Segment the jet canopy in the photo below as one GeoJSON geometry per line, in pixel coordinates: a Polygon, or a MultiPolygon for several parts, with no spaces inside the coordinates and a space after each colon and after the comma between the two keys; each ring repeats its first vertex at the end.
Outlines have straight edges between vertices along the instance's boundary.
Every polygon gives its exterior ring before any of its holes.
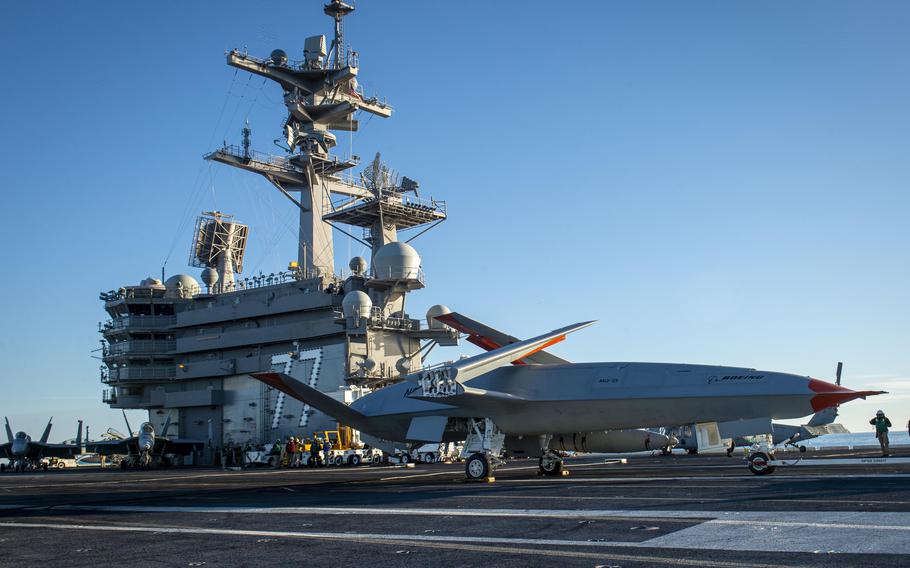
{"type": "Polygon", "coordinates": [[[15,434],[15,438],[18,439],[25,439],[27,438],[27,434],[23,431],[20,431],[15,434]]]}
{"type": "Polygon", "coordinates": [[[148,434],[152,434],[154,433],[154,429],[152,425],[150,423],[146,422],[141,425],[140,428],[142,432],[148,434]]]}

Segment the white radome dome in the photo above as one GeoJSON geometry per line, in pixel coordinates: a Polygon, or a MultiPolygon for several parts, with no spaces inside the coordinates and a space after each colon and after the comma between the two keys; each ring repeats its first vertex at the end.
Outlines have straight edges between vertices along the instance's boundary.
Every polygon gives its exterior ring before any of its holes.
{"type": "Polygon", "coordinates": [[[436,316],[439,316],[452,313],[448,307],[444,305],[439,304],[430,307],[426,313],[426,317],[429,329],[435,330],[448,329],[447,325],[435,319],[436,316]]]}
{"type": "Polygon", "coordinates": [[[342,300],[342,308],[344,317],[348,318],[369,317],[372,309],[372,302],[368,295],[364,292],[359,290],[355,290],[347,293],[342,300]]]}
{"type": "Polygon", "coordinates": [[[374,275],[377,280],[414,280],[418,279],[421,260],[416,250],[408,244],[401,242],[390,242],[380,248],[374,256],[373,263],[374,275]]]}
{"type": "Polygon", "coordinates": [[[192,297],[200,292],[200,287],[198,281],[190,275],[182,274],[177,274],[165,280],[166,296],[173,297],[192,297]]]}
{"type": "Polygon", "coordinates": [[[208,267],[203,270],[201,274],[201,278],[203,282],[207,287],[211,287],[215,285],[219,279],[219,275],[217,269],[210,267],[208,267]]]}
{"type": "Polygon", "coordinates": [[[161,280],[153,277],[147,277],[140,282],[140,287],[158,288],[163,287],[161,280]]]}
{"type": "Polygon", "coordinates": [[[352,272],[356,275],[362,275],[366,273],[367,267],[367,260],[360,256],[356,256],[351,259],[349,263],[349,267],[352,272]]]}

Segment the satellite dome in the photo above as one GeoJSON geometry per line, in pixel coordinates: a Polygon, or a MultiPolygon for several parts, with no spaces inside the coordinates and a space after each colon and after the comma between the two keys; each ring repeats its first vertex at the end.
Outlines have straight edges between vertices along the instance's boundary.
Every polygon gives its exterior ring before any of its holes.
{"type": "Polygon", "coordinates": [[[351,259],[349,263],[349,267],[355,275],[363,275],[366,271],[367,267],[367,263],[365,259],[360,256],[356,256],[351,259]]]}
{"type": "Polygon", "coordinates": [[[420,257],[414,248],[404,242],[390,242],[380,248],[376,253],[373,259],[373,266],[375,278],[379,280],[417,280],[419,276],[419,270],[421,261],[420,257]]]}
{"type": "Polygon", "coordinates": [[[276,49],[271,52],[270,57],[271,62],[276,65],[287,65],[288,57],[285,51],[280,49],[276,49]]]}
{"type": "Polygon", "coordinates": [[[362,366],[365,370],[369,371],[373,371],[377,366],[375,359],[368,357],[363,361],[362,366]]]}
{"type": "Polygon", "coordinates": [[[396,369],[402,374],[407,374],[411,372],[412,364],[412,359],[408,357],[404,357],[399,359],[396,363],[396,369]]]}
{"type": "Polygon", "coordinates": [[[342,307],[344,318],[352,318],[369,317],[373,305],[371,300],[365,292],[358,290],[347,292],[342,301],[342,307]]]}
{"type": "Polygon", "coordinates": [[[179,274],[171,277],[165,281],[166,297],[177,297],[186,298],[194,296],[200,292],[200,287],[196,279],[191,276],[184,274],[179,274]]]}
{"type": "Polygon", "coordinates": [[[140,287],[162,287],[163,285],[160,279],[149,277],[144,279],[140,283],[140,287]]]}
{"type": "Polygon", "coordinates": [[[433,330],[439,330],[446,329],[449,327],[441,322],[436,320],[435,317],[451,313],[451,311],[447,306],[439,304],[440,305],[435,305],[428,309],[426,313],[426,318],[428,323],[428,327],[433,330]]]}
{"type": "Polygon", "coordinates": [[[203,282],[207,287],[211,288],[218,281],[219,277],[217,270],[211,267],[208,267],[203,270],[201,274],[201,278],[203,282]]]}

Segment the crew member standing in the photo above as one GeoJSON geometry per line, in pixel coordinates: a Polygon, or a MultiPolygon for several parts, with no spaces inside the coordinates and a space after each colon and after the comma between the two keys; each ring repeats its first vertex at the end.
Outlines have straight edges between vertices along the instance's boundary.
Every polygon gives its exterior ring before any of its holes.
{"type": "Polygon", "coordinates": [[[330,455],[332,448],[332,443],[327,436],[323,446],[324,466],[328,466],[330,462],[330,455]]]}
{"type": "Polygon", "coordinates": [[[889,457],[889,441],[888,430],[892,425],[890,421],[884,414],[883,410],[877,410],[876,417],[870,420],[870,424],[874,425],[876,429],[876,436],[880,443],[882,451],[882,455],[885,457],[889,457]]]}

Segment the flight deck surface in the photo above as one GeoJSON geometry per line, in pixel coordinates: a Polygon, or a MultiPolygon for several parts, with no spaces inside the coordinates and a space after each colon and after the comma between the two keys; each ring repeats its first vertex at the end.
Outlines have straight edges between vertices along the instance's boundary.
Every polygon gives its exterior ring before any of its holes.
{"type": "MultiPolygon", "coordinates": [[[[602,455],[568,461],[569,477],[538,477],[536,460],[516,460],[497,470],[495,483],[464,482],[462,464],[418,465],[414,468],[378,467],[278,470],[177,469],[144,471],[80,470],[0,475],[0,566],[22,566],[62,560],[75,567],[128,561],[131,565],[204,566],[313,565],[522,566],[556,563],[561,566],[771,566],[907,566],[910,556],[910,466],[856,466],[780,468],[773,475],[753,476],[740,457],[678,456],[631,457],[627,464],[605,463],[602,455]]],[[[836,457],[877,455],[869,451],[841,451],[836,457]]],[[[811,452],[812,459],[832,453],[811,452]]]]}

